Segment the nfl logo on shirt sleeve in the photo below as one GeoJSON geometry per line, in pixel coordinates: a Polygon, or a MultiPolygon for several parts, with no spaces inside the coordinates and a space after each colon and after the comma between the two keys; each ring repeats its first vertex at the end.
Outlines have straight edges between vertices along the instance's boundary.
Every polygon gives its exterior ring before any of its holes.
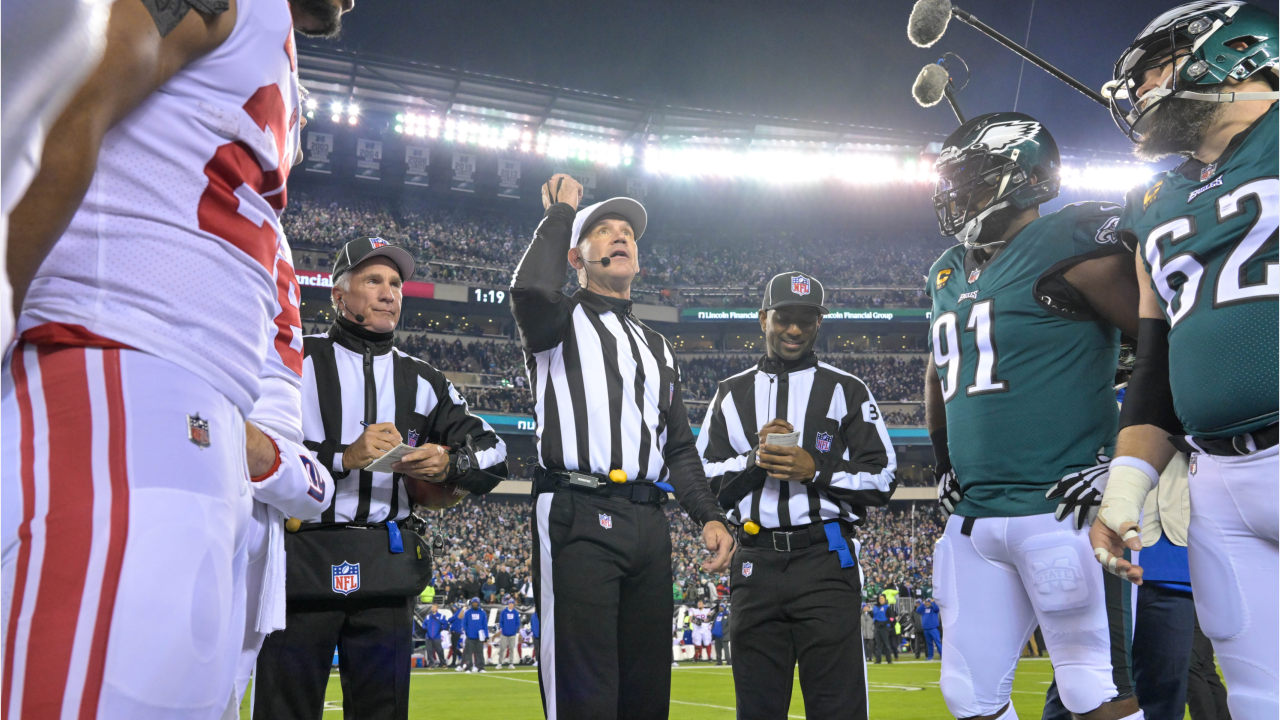
{"type": "Polygon", "coordinates": [[[347,595],[359,589],[360,585],[360,563],[353,564],[345,561],[341,564],[332,566],[332,585],[334,592],[347,595]]]}
{"type": "Polygon", "coordinates": [[[828,452],[831,448],[832,436],[831,434],[819,432],[816,436],[815,443],[816,449],[820,452],[828,452]]]}
{"type": "Polygon", "coordinates": [[[607,529],[612,529],[612,523],[611,516],[607,514],[601,513],[599,516],[599,523],[602,528],[607,529]]]}
{"type": "Polygon", "coordinates": [[[742,565],[742,573],[743,577],[750,577],[753,571],[753,562],[744,562],[742,565]]]}
{"type": "Polygon", "coordinates": [[[808,278],[801,276],[794,276],[791,278],[792,286],[792,290],[794,294],[803,296],[810,294],[810,283],[808,278]]]}

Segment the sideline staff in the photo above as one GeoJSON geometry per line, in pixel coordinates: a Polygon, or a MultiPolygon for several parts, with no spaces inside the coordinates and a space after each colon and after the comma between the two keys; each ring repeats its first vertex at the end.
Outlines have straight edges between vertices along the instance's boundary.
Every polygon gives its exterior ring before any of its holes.
{"type": "Polygon", "coordinates": [[[660,720],[669,716],[671,650],[666,636],[670,622],[671,538],[663,507],[671,487],[683,508],[702,528],[706,547],[716,555],[703,566],[712,571],[725,567],[733,542],[702,471],[683,401],[680,371],[668,340],[639,322],[631,312],[630,285],[639,268],[637,241],[643,234],[647,218],[643,206],[628,198],[613,198],[575,213],[583,188],[571,178],[560,173],[542,187],[546,215],[515,273],[511,294],[512,310],[519,328],[535,405],[538,445],[533,526],[535,598],[542,622],[540,680],[545,713],[549,719],[611,720],[621,718],[660,720]],[[571,297],[563,295],[566,256],[583,287],[571,297]]]}
{"type": "Polygon", "coordinates": [[[332,304],[340,314],[328,333],[304,338],[303,433],[318,462],[332,470],[335,485],[332,500],[317,522],[306,522],[289,541],[286,628],[269,635],[260,654],[254,684],[253,717],[273,720],[320,717],[336,644],[347,716],[377,719],[407,719],[414,603],[429,578],[429,563],[420,585],[408,590],[401,564],[388,571],[388,558],[413,558],[421,548],[412,530],[400,530],[411,511],[411,494],[421,482],[447,480],[476,495],[488,492],[507,474],[504,443],[484,421],[469,413],[465,402],[440,371],[394,348],[394,330],[400,317],[402,278],[413,276],[414,262],[408,252],[377,237],[349,241],[340,252],[333,271],[332,304]],[[362,469],[401,442],[416,448],[391,467],[394,472],[373,472],[362,469]],[[305,579],[324,577],[320,587],[307,589],[305,579]],[[313,554],[297,553],[305,545],[313,554]]]}
{"type": "Polygon", "coordinates": [[[861,524],[865,505],[886,505],[895,487],[896,457],[877,404],[863,381],[818,360],[813,348],[825,309],[823,284],[803,272],[783,272],[768,283],[759,316],[768,351],[755,368],[721,381],[697,442],[706,473],[733,521],[745,526],[732,568],[733,636],[737,644],[733,669],[739,720],[787,718],[797,662],[807,718],[866,718],[868,713],[860,624],[861,581],[852,526],[861,524]],[[800,433],[793,446],[767,443],[768,434],[800,433]]]}

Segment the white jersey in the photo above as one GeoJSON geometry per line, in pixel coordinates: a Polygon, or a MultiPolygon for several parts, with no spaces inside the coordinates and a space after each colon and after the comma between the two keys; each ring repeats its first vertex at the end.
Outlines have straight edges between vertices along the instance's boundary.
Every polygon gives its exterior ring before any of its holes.
{"type": "Polygon", "coordinates": [[[692,623],[695,627],[705,625],[708,623],[711,611],[712,610],[704,608],[702,609],[695,608],[688,611],[692,618],[692,623]]]}
{"type": "Polygon", "coordinates": [[[37,274],[18,322],[19,333],[46,322],[84,327],[88,332],[179,364],[207,381],[247,414],[259,393],[259,372],[275,333],[272,322],[278,301],[273,281],[283,239],[279,218],[285,204],[285,181],[299,141],[299,93],[289,4],[278,0],[238,0],[236,24],[228,38],[214,51],[183,68],[105,136],[94,179],[74,219],[37,274]]]}
{"type": "Polygon", "coordinates": [[[3,0],[0,42],[3,57],[0,65],[0,170],[0,319],[0,344],[7,345],[13,330],[10,290],[5,264],[8,215],[23,196],[38,171],[46,133],[84,78],[98,62],[105,40],[105,32],[112,0],[3,0]]]}

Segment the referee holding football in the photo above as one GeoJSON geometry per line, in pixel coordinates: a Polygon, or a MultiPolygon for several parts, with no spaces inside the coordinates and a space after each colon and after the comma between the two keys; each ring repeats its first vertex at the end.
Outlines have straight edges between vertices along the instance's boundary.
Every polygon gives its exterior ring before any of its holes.
{"type": "Polygon", "coordinates": [[[818,361],[813,348],[825,309],[823,284],[803,272],[784,272],[768,283],[759,316],[768,354],[752,369],[721,381],[697,442],[705,469],[732,521],[743,526],[732,572],[732,633],[735,643],[733,670],[738,720],[781,720],[788,717],[797,660],[806,718],[866,720],[868,713],[860,613],[861,581],[852,526],[861,524],[865,505],[886,505],[895,487],[896,456],[876,402],[861,379],[818,361]]]}
{"type": "Polygon", "coordinates": [[[534,593],[541,625],[539,676],[545,715],[550,720],[662,719],[668,716],[671,675],[670,619],[671,541],[664,508],[670,489],[689,516],[703,528],[703,541],[714,556],[703,565],[711,572],[726,568],[734,543],[702,469],[682,398],[681,374],[669,341],[634,318],[629,287],[639,268],[637,241],[644,233],[647,217],[642,205],[628,198],[614,198],[577,211],[583,188],[569,176],[557,173],[542,189],[546,214],[515,273],[511,293],[512,310],[520,332],[535,405],[538,445],[533,526],[534,593]],[[566,259],[577,271],[581,288],[571,298],[562,293],[566,259]]]}

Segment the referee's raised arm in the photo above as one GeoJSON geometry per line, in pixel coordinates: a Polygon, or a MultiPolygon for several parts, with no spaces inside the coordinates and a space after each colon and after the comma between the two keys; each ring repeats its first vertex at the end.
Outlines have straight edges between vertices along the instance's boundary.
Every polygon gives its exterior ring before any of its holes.
{"type": "Polygon", "coordinates": [[[572,312],[572,305],[562,291],[565,281],[565,270],[576,210],[582,194],[582,186],[567,175],[558,174],[542,187],[543,202],[546,213],[535,232],[535,236],[514,273],[510,297],[511,307],[525,348],[533,353],[552,348],[558,343],[572,312]]]}

